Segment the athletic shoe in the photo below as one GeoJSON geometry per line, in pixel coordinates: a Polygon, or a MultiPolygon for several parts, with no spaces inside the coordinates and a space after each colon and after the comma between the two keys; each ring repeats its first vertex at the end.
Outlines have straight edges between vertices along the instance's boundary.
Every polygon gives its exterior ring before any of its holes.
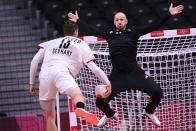
{"type": "Polygon", "coordinates": [[[107,118],[107,116],[105,115],[100,119],[97,125],[99,127],[100,127],[104,126],[109,119],[113,119],[118,120],[118,114],[116,112],[111,118],[107,118]]]}
{"type": "Polygon", "coordinates": [[[149,118],[151,119],[152,123],[156,125],[156,126],[160,126],[161,124],[161,123],[158,118],[155,114],[156,113],[150,114],[149,114],[145,112],[144,114],[149,118]]]}
{"type": "Polygon", "coordinates": [[[75,110],[76,116],[85,118],[87,121],[89,123],[93,125],[97,125],[99,121],[99,119],[96,115],[89,112],[82,108],[76,108],[75,110]]]}

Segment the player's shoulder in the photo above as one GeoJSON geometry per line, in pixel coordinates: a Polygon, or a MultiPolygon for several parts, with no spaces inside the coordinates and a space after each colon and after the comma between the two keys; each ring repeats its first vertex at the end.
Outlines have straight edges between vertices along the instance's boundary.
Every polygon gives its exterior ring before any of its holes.
{"type": "Polygon", "coordinates": [[[49,41],[48,42],[52,43],[61,41],[65,38],[63,37],[58,37],[60,38],[56,38],[49,41]]]}
{"type": "Polygon", "coordinates": [[[83,40],[81,38],[77,38],[80,40],[80,44],[86,44],[87,46],[87,43],[83,40]]]}
{"type": "Polygon", "coordinates": [[[43,43],[50,43],[62,40],[64,37],[60,37],[58,38],[52,39],[45,42],[43,43]]]}
{"type": "Polygon", "coordinates": [[[39,44],[38,45],[39,48],[43,48],[48,46],[52,44],[53,43],[59,43],[59,41],[62,41],[63,37],[59,37],[61,38],[50,39],[52,40],[45,41],[39,44]]]}
{"type": "Polygon", "coordinates": [[[69,36],[64,37],[66,38],[67,37],[72,41],[77,44],[85,43],[86,42],[79,37],[69,36]]]}

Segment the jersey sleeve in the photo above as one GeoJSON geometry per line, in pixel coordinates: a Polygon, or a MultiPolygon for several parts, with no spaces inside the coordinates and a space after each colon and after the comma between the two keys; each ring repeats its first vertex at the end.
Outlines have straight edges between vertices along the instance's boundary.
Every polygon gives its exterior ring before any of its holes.
{"type": "Polygon", "coordinates": [[[136,28],[137,34],[139,37],[146,34],[158,29],[163,25],[165,24],[167,20],[171,17],[171,15],[168,11],[167,13],[163,15],[160,19],[157,20],[155,24],[149,26],[139,27],[136,28]]]}
{"type": "Polygon", "coordinates": [[[43,62],[44,54],[44,50],[43,49],[39,49],[39,50],[33,58],[30,65],[30,84],[35,84],[35,79],[38,66],[38,65],[42,60],[43,62]]]}
{"type": "Polygon", "coordinates": [[[82,42],[81,45],[81,52],[83,61],[85,65],[92,61],[95,61],[96,59],[92,51],[89,46],[88,46],[86,42],[82,42]]]}

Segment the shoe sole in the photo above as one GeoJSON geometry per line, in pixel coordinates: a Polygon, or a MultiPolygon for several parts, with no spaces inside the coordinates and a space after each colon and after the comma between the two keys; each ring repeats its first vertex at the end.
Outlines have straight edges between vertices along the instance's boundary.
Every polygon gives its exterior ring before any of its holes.
{"type": "Polygon", "coordinates": [[[151,120],[153,124],[157,126],[161,126],[161,124],[158,124],[155,122],[145,113],[145,117],[146,116],[151,120]]]}
{"type": "Polygon", "coordinates": [[[89,112],[83,109],[76,108],[75,111],[75,112],[78,117],[82,117],[86,119],[88,123],[92,124],[93,125],[97,125],[99,121],[98,117],[96,115],[89,112]]]}
{"type": "Polygon", "coordinates": [[[101,118],[99,122],[102,121],[101,124],[99,123],[96,125],[99,127],[103,127],[106,123],[108,120],[109,119],[105,117],[107,116],[102,116],[105,118],[101,118]],[[102,119],[103,119],[104,120],[102,120],[102,119]]]}
{"type": "Polygon", "coordinates": [[[107,122],[109,119],[113,119],[116,120],[117,122],[119,122],[119,117],[118,117],[118,114],[115,113],[115,115],[110,118],[108,118],[105,116],[102,117],[102,118],[100,119],[101,122],[101,119],[103,118],[103,119],[106,119],[106,120],[102,120],[102,121],[104,121],[104,122],[102,122],[102,124],[97,124],[98,127],[103,127],[104,125],[106,125],[107,122]],[[103,117],[105,117],[105,118],[103,118],[103,117]]]}

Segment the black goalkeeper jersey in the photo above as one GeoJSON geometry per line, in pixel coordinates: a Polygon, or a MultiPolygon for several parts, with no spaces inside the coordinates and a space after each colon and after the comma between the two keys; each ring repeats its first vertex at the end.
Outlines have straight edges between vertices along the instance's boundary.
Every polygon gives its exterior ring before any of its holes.
{"type": "Polygon", "coordinates": [[[113,67],[113,71],[116,71],[120,73],[130,72],[137,67],[137,63],[136,59],[137,51],[138,40],[140,36],[144,35],[152,31],[157,29],[163,25],[168,19],[170,15],[168,14],[165,16],[156,23],[156,24],[149,27],[141,27],[137,28],[132,26],[133,27],[127,27],[125,30],[121,31],[117,31],[115,27],[114,27],[107,29],[101,30],[89,25],[84,22],[80,20],[78,20],[78,24],[83,28],[84,28],[87,34],[106,39],[109,45],[109,51],[111,62],[113,67]]]}

